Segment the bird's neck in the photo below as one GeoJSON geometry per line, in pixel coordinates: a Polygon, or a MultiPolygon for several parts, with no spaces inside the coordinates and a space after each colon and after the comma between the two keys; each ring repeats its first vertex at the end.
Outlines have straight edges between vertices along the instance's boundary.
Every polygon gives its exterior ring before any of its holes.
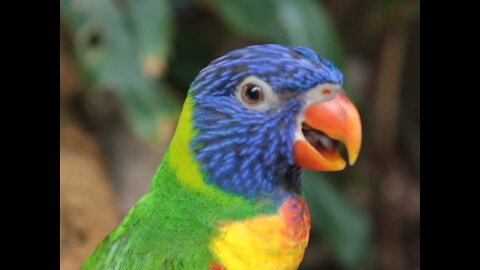
{"type": "MultiPolygon", "coordinates": [[[[204,176],[201,171],[201,166],[196,160],[190,146],[192,140],[195,136],[196,132],[192,124],[193,104],[190,97],[188,97],[183,106],[182,113],[178,122],[176,131],[174,135],[167,151],[162,165],[167,165],[175,174],[175,179],[185,186],[201,193],[210,193],[215,192],[213,188],[207,185],[204,181],[204,176]]],[[[156,182],[164,181],[164,179],[155,179],[152,189],[157,185],[162,184],[156,182]]],[[[159,169],[163,168],[161,165],[159,169]]],[[[166,178],[165,181],[169,181],[166,178]]]]}
{"type": "MultiPolygon", "coordinates": [[[[190,144],[196,132],[192,124],[192,120],[193,104],[190,98],[187,98],[184,104],[180,118],[178,122],[176,131],[155,176],[150,190],[147,196],[153,199],[151,201],[162,200],[157,203],[162,207],[166,205],[175,205],[175,211],[179,217],[178,224],[183,224],[185,219],[195,221],[202,220],[205,227],[215,227],[218,220],[230,220],[238,218],[247,218],[258,214],[258,210],[253,202],[245,200],[241,197],[226,193],[217,187],[206,183],[204,175],[201,170],[201,165],[195,158],[194,154],[191,149],[190,144]],[[184,214],[188,211],[188,215],[184,214]]],[[[199,228],[198,223],[195,227],[199,228]]]]}

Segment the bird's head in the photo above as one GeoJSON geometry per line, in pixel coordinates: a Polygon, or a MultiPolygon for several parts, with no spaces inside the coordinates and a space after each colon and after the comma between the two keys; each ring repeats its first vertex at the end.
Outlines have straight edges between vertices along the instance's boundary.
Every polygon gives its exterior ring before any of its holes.
{"type": "Polygon", "coordinates": [[[313,51],[304,47],[275,45],[251,46],[231,52],[215,60],[202,70],[192,84],[188,95],[192,105],[192,119],[195,135],[190,142],[190,148],[208,182],[226,191],[250,197],[257,196],[274,191],[281,187],[299,189],[299,173],[301,168],[323,171],[335,171],[344,169],[346,162],[340,154],[339,147],[341,143],[345,144],[348,154],[348,160],[351,165],[356,161],[361,146],[361,125],[358,111],[342,90],[343,75],[331,62],[321,57],[313,51]]]}

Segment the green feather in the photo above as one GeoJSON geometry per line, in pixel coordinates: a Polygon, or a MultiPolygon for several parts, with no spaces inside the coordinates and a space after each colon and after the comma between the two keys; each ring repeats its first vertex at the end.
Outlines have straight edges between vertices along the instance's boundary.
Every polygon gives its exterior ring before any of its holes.
{"type": "Polygon", "coordinates": [[[148,192],[127,215],[123,221],[97,248],[81,269],[196,269],[209,269],[210,265],[216,261],[209,248],[211,240],[218,233],[217,228],[224,223],[234,220],[241,220],[263,213],[272,213],[276,210],[274,206],[259,202],[249,201],[240,196],[228,194],[215,187],[205,184],[205,178],[199,169],[199,165],[194,159],[189,147],[189,143],[196,133],[192,124],[192,116],[193,104],[189,96],[186,101],[175,135],[153,180],[152,186],[148,192]]]}

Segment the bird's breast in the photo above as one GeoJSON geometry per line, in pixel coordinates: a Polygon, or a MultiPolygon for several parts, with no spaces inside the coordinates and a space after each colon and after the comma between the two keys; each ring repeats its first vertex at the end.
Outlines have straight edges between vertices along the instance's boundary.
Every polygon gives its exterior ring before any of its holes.
{"type": "Polygon", "coordinates": [[[276,214],[272,215],[264,215],[242,221],[231,222],[224,225],[219,229],[220,233],[212,242],[211,249],[220,261],[221,265],[227,270],[248,269],[269,269],[278,270],[297,269],[303,258],[304,251],[308,243],[310,226],[310,218],[308,208],[303,198],[296,196],[291,196],[283,201],[276,214]]]}

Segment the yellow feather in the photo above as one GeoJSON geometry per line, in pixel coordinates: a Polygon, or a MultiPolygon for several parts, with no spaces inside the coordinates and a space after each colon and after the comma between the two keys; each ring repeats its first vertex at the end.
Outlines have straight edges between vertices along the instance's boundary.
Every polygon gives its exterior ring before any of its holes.
{"type": "Polygon", "coordinates": [[[211,249],[226,269],[231,270],[247,270],[251,269],[274,270],[290,270],[297,269],[303,258],[304,251],[308,243],[308,234],[310,227],[308,209],[305,215],[301,214],[301,221],[292,224],[291,219],[293,212],[289,208],[291,201],[289,201],[280,209],[279,214],[275,215],[261,216],[243,221],[238,221],[229,223],[221,227],[219,235],[212,241],[211,249]]]}
{"type": "Polygon", "coordinates": [[[200,192],[209,193],[216,192],[213,187],[206,185],[200,170],[200,166],[194,158],[193,154],[190,149],[190,143],[196,133],[192,124],[193,104],[189,95],[184,104],[182,112],[177,127],[176,132],[173,138],[168,152],[169,156],[169,164],[177,174],[179,180],[184,184],[200,192]]]}

